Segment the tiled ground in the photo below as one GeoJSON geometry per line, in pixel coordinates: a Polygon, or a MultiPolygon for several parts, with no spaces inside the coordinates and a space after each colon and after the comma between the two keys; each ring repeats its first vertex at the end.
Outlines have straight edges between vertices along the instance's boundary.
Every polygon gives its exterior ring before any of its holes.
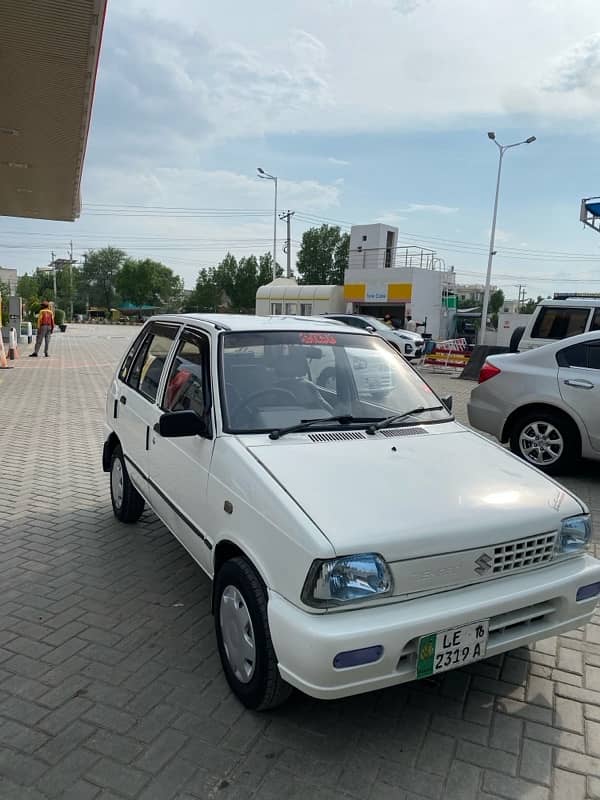
{"type": "MultiPolygon", "coordinates": [[[[576,632],[443,677],[345,701],[325,703],[298,696],[277,712],[259,715],[245,711],[230,695],[219,668],[208,601],[207,579],[149,511],[136,527],[120,526],[111,515],[107,480],[100,467],[103,405],[108,376],[133,331],[116,327],[70,326],[66,334],[53,337],[51,359],[21,359],[13,370],[0,373],[0,449],[2,468],[0,503],[0,800],[71,800],[233,798],[353,800],[472,800],[580,800],[600,797],[600,623],[576,632]]],[[[591,464],[567,480],[600,515],[600,475],[591,464]]],[[[470,385],[435,375],[434,386],[450,385],[461,416],[470,385]]]]}

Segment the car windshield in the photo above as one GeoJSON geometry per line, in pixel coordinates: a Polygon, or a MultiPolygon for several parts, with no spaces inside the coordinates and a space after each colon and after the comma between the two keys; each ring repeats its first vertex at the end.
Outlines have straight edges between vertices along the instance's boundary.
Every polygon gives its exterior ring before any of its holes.
{"type": "MultiPolygon", "coordinates": [[[[306,420],[323,419],[320,423],[311,426],[311,430],[326,429],[343,425],[364,427],[368,424],[413,409],[439,406],[439,401],[430,388],[404,360],[379,338],[336,330],[324,332],[303,331],[227,333],[222,336],[221,361],[221,391],[224,429],[228,432],[270,432],[299,424],[306,420]],[[343,422],[326,418],[345,417],[343,422]]],[[[450,419],[450,415],[443,409],[418,414],[418,424],[450,419]]],[[[415,418],[408,417],[397,424],[414,424],[415,418]]]]}
{"type": "Polygon", "coordinates": [[[390,328],[384,323],[377,319],[373,317],[363,317],[364,321],[371,326],[377,330],[382,331],[389,332],[390,328]]]}

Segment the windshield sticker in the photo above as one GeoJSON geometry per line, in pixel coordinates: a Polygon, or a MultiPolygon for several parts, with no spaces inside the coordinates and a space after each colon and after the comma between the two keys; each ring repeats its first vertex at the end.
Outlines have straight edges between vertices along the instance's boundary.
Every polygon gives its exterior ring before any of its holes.
{"type": "Polygon", "coordinates": [[[302,344],[309,345],[337,345],[337,337],[330,334],[320,333],[300,333],[299,337],[302,344]]]}

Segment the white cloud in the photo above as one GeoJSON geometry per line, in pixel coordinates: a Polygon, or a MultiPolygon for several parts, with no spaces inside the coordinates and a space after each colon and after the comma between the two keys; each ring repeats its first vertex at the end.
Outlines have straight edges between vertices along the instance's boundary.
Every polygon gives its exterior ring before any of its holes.
{"type": "Polygon", "coordinates": [[[460,210],[456,207],[453,207],[437,204],[409,203],[406,208],[400,209],[400,213],[425,213],[445,215],[455,214],[460,210]]]}
{"type": "Polygon", "coordinates": [[[341,166],[343,167],[350,166],[350,162],[345,160],[340,159],[333,157],[328,157],[327,162],[335,166],[341,166]]]}
{"type": "Polygon", "coordinates": [[[600,86],[600,33],[596,33],[575,44],[559,57],[550,75],[543,83],[543,87],[546,91],[555,92],[572,92],[577,90],[600,86]]]}

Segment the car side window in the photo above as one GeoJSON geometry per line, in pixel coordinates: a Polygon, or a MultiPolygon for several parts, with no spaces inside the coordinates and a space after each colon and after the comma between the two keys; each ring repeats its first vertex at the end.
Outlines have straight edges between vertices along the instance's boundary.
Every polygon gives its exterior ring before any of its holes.
{"type": "Polygon", "coordinates": [[[600,331],[600,308],[597,308],[594,313],[590,327],[590,332],[595,331],[600,331]]]}
{"type": "Polygon", "coordinates": [[[587,320],[590,312],[590,308],[569,308],[548,306],[541,308],[532,330],[531,338],[553,339],[557,340],[580,334],[585,332],[587,320]]]}
{"type": "Polygon", "coordinates": [[[126,356],[119,372],[119,379],[125,382],[135,356],[144,337],[143,333],[140,333],[135,339],[126,356]]]}
{"type": "Polygon", "coordinates": [[[178,346],[167,381],[163,403],[163,410],[170,411],[192,410],[202,417],[207,409],[209,394],[208,390],[207,371],[209,350],[207,339],[201,335],[185,332],[178,346]]]}
{"type": "Polygon", "coordinates": [[[600,369],[600,340],[589,343],[582,343],[565,348],[557,353],[557,359],[560,366],[565,367],[574,367],[592,369],[600,369]]]}
{"type": "Polygon", "coordinates": [[[142,394],[148,399],[152,401],[156,400],[161,377],[170,349],[178,331],[176,327],[157,325],[156,327],[152,326],[146,338],[137,353],[127,380],[129,386],[142,394]]]}

